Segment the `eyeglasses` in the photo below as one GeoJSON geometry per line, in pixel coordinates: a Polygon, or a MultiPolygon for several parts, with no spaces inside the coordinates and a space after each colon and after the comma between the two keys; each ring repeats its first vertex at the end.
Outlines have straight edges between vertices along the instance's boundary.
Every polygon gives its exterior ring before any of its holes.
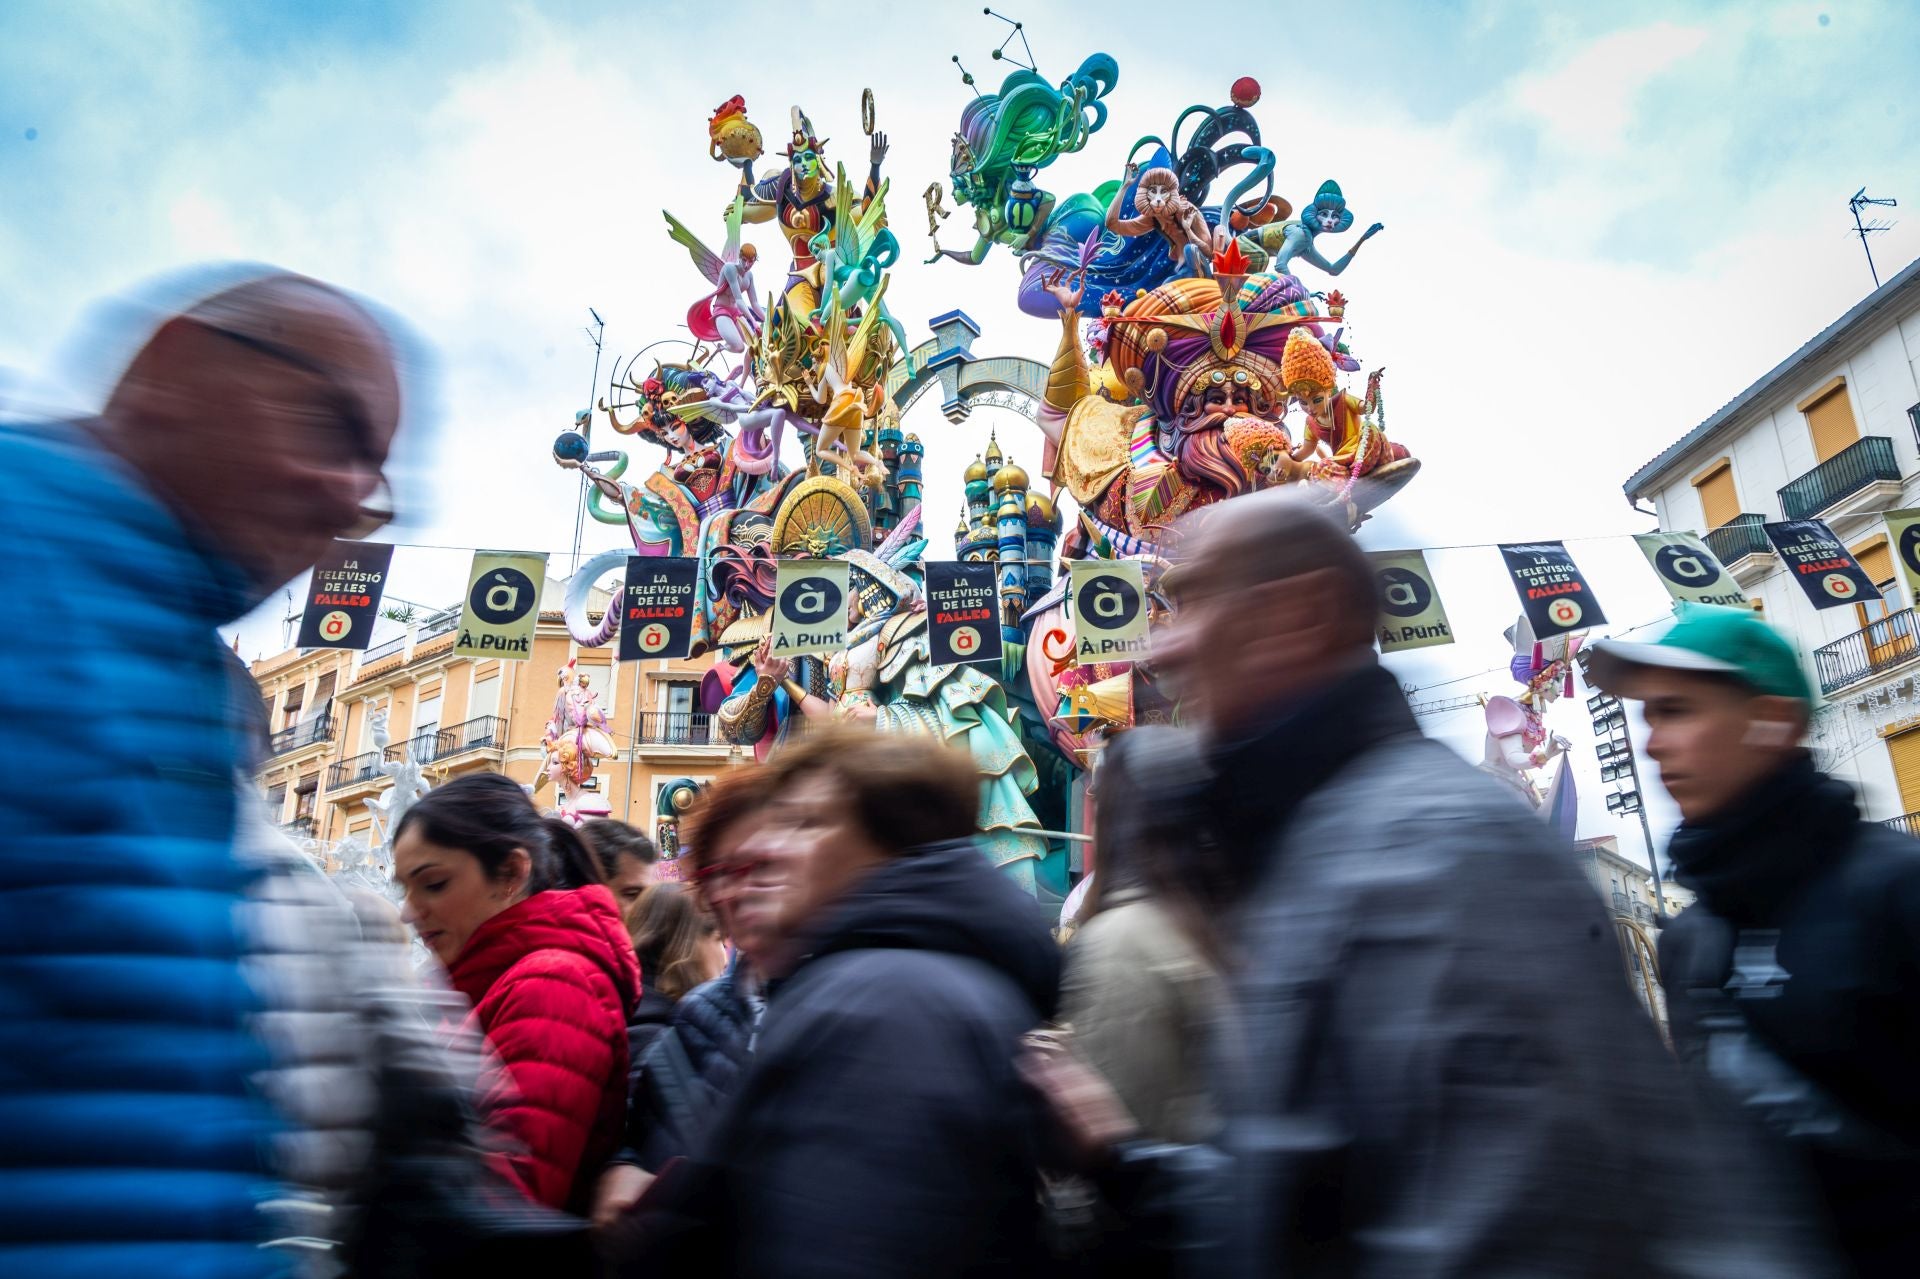
{"type": "Polygon", "coordinates": [[[770,862],[770,858],[762,856],[714,863],[703,867],[693,874],[692,881],[697,884],[707,884],[713,882],[732,882],[746,878],[770,862]]]}
{"type": "Polygon", "coordinates": [[[346,461],[375,475],[376,486],[360,504],[360,518],[340,535],[349,539],[365,537],[391,521],[395,513],[391,489],[384,474],[385,450],[377,446],[374,429],[358,397],[343,386],[334,372],[297,349],[198,318],[194,322],[207,331],[319,379],[326,386],[323,395],[327,416],[316,437],[324,437],[322,448],[345,443],[346,461]]]}

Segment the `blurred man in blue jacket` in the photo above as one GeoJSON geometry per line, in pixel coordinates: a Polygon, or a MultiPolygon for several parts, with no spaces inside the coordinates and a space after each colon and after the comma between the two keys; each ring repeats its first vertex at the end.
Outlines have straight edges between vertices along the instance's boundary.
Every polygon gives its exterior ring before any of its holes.
{"type": "Polygon", "coordinates": [[[94,420],[0,424],[0,602],[0,1054],[0,1273],[26,1275],[262,1276],[290,1270],[288,1252],[258,1247],[278,1230],[264,1212],[279,1195],[289,1124],[258,1087],[274,1056],[255,1015],[275,1007],[276,993],[248,957],[273,945],[274,912],[248,900],[265,871],[247,849],[245,791],[263,744],[259,692],[216,633],[312,564],[333,537],[366,533],[383,521],[375,499],[402,402],[391,343],[367,309],[333,288],[299,276],[263,271],[160,319],[94,420]]]}

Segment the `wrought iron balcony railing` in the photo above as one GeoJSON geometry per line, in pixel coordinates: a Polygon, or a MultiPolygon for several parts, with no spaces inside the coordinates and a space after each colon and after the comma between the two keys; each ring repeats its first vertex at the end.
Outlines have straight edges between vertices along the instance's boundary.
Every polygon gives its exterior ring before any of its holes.
{"type": "Polygon", "coordinates": [[[325,712],[312,719],[274,733],[270,740],[270,754],[276,756],[331,739],[333,724],[330,712],[325,712]]]}
{"type": "Polygon", "coordinates": [[[313,837],[315,828],[315,820],[313,816],[307,815],[298,817],[282,824],[282,829],[288,836],[296,839],[313,837]]]}
{"type": "Polygon", "coordinates": [[[689,712],[650,712],[640,714],[638,741],[642,744],[696,745],[724,744],[724,739],[715,731],[710,714],[689,712]]]}
{"type": "Polygon", "coordinates": [[[329,768],[327,783],[329,791],[366,782],[381,776],[380,765],[384,757],[382,752],[374,751],[364,753],[334,764],[329,768]]]}
{"type": "Polygon", "coordinates": [[[1775,550],[1763,531],[1764,515],[1741,513],[1722,525],[1707,532],[1704,539],[1709,548],[1723,565],[1731,565],[1750,555],[1773,554],[1775,550]]]}
{"type": "Polygon", "coordinates": [[[435,754],[431,757],[437,759],[474,750],[501,749],[506,745],[506,719],[498,716],[482,716],[438,730],[435,754]]]}
{"type": "Polygon", "coordinates": [[[1823,693],[1830,693],[1858,682],[1883,674],[1920,657],[1920,635],[1916,634],[1916,620],[1912,609],[1903,609],[1874,622],[1862,629],[1814,651],[1815,668],[1823,693]]]}
{"type": "Polygon", "coordinates": [[[1892,440],[1888,437],[1866,436],[1777,491],[1784,517],[1791,520],[1813,518],[1842,500],[1877,482],[1886,481],[1898,482],[1901,478],[1892,440]]]}
{"type": "Polygon", "coordinates": [[[1884,820],[1882,824],[1911,836],[1920,837],[1920,813],[1908,813],[1897,817],[1884,820]]]}

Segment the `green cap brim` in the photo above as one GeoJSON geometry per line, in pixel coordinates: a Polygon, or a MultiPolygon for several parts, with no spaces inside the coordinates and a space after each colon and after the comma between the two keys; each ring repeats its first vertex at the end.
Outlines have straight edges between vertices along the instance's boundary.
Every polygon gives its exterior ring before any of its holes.
{"type": "Polygon", "coordinates": [[[1725,675],[1747,684],[1746,674],[1738,665],[1688,649],[1647,642],[1629,642],[1609,639],[1598,641],[1590,647],[1586,672],[1589,683],[1602,691],[1632,697],[1636,673],[1649,668],[1725,675]]]}

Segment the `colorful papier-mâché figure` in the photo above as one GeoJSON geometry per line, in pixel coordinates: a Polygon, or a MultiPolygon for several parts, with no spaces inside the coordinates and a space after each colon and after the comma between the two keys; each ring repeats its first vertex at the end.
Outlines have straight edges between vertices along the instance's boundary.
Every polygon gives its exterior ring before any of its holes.
{"type": "Polygon", "coordinates": [[[696,235],[669,212],[664,212],[672,239],[688,250],[696,267],[715,289],[697,300],[687,312],[687,324],[696,339],[722,346],[733,355],[743,354],[765,321],[765,313],[756,297],[752,272],[758,258],[754,245],[741,243],[741,225],[746,205],[744,198],[736,198],[726,213],[727,237],[721,254],[713,254],[696,235]]]}
{"type": "Polygon", "coordinates": [[[975,208],[976,243],[968,250],[938,249],[928,262],[944,257],[973,265],[981,263],[997,243],[1022,253],[1037,246],[1054,216],[1055,196],[1034,186],[1034,176],[1058,157],[1080,151],[1105,122],[1108,111],[1101,101],[1117,84],[1118,64],[1107,54],[1093,54],[1057,88],[1030,69],[1015,70],[1003,81],[999,93],[975,97],[964,109],[952,146],[950,184],[955,204],[975,208]]]}
{"type": "Polygon", "coordinates": [[[1215,233],[1198,207],[1181,194],[1177,176],[1171,167],[1157,167],[1141,172],[1136,164],[1128,164],[1124,186],[1116,191],[1106,213],[1105,230],[1126,238],[1158,232],[1165,242],[1169,259],[1183,266],[1185,274],[1202,278],[1210,274],[1209,262],[1216,247],[1224,247],[1225,231],[1215,233]],[[1122,216],[1123,198],[1128,187],[1134,189],[1135,216],[1122,216]]]}
{"type": "Polygon", "coordinates": [[[1344,255],[1330,262],[1317,248],[1317,236],[1342,234],[1353,226],[1354,218],[1337,183],[1329,179],[1322,184],[1313,202],[1302,210],[1300,219],[1273,223],[1258,229],[1253,236],[1260,247],[1272,255],[1269,270],[1291,274],[1293,260],[1301,259],[1334,277],[1343,273],[1364,243],[1384,229],[1381,223],[1373,223],[1344,255]]]}
{"type": "Polygon", "coordinates": [[[1388,441],[1381,422],[1383,410],[1380,384],[1384,369],[1376,369],[1369,378],[1365,401],[1339,390],[1335,361],[1327,346],[1309,333],[1297,331],[1289,334],[1280,367],[1287,394],[1304,410],[1308,421],[1300,446],[1292,453],[1293,460],[1307,464],[1309,477],[1341,482],[1350,489],[1352,480],[1378,473],[1380,481],[1399,480],[1418,466],[1405,447],[1388,441]]]}
{"type": "MultiPolygon", "coordinates": [[[[829,227],[834,217],[835,187],[827,174],[823,140],[815,136],[812,124],[797,105],[791,109],[792,135],[786,151],[789,167],[765,179],[754,182],[750,163],[742,166],[741,194],[748,198],[743,219],[749,223],[777,222],[792,254],[792,265],[781,295],[803,316],[811,315],[820,302],[820,275],[812,246],[813,238],[829,227]]],[[[870,168],[862,198],[863,204],[879,191],[881,166],[889,147],[885,133],[874,133],[870,142],[870,168]]]]}

